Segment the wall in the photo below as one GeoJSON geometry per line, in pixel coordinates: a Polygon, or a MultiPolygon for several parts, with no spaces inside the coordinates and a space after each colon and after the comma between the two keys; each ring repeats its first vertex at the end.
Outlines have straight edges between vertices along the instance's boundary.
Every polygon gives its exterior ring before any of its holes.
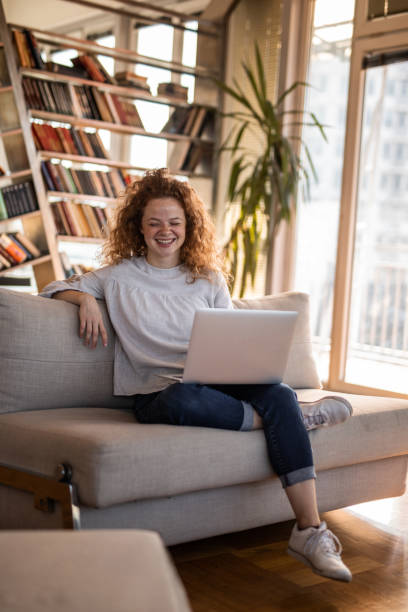
{"type": "MultiPolygon", "coordinates": [[[[281,42],[281,0],[258,0],[254,11],[254,2],[250,0],[241,0],[230,17],[227,36],[226,63],[225,79],[228,84],[232,84],[232,77],[236,79],[248,97],[255,102],[241,64],[242,60],[253,62],[255,57],[254,52],[254,43],[257,42],[263,59],[266,76],[268,94],[271,100],[275,102],[277,93],[281,42]]],[[[221,158],[222,170],[219,174],[216,213],[216,221],[219,234],[223,233],[225,222],[226,197],[230,164],[226,153],[221,158]]],[[[262,261],[259,268],[259,277],[256,284],[255,293],[260,294],[264,293],[264,278],[266,262],[262,261]]],[[[228,96],[224,96],[224,112],[230,112],[242,110],[241,106],[228,96]]],[[[259,142],[256,136],[248,134],[242,144],[246,147],[256,152],[259,147],[259,142]]],[[[222,141],[226,138],[231,129],[233,124],[230,119],[225,119],[223,124],[222,141]]]]}
{"type": "Polygon", "coordinates": [[[76,23],[80,21],[94,17],[100,13],[99,11],[60,0],[3,0],[3,4],[6,16],[8,22],[40,28],[45,30],[59,28],[71,23],[76,23]]]}

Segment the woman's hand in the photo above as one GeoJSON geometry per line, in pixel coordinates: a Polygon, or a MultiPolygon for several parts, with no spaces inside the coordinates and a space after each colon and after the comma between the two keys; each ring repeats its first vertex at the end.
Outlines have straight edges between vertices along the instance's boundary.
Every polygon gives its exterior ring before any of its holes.
{"type": "Polygon", "coordinates": [[[101,335],[102,343],[106,348],[108,339],[106,330],[104,326],[100,309],[95,298],[89,294],[81,293],[79,301],[80,303],[79,311],[80,327],[79,334],[82,339],[83,336],[85,345],[91,348],[96,348],[99,334],[101,335]]]}

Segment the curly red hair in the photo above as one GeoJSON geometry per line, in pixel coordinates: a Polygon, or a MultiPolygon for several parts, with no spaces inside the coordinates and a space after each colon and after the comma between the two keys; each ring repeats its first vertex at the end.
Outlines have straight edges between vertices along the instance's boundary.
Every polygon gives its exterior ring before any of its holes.
{"type": "Polygon", "coordinates": [[[114,265],[133,256],[146,256],[147,249],[141,229],[142,220],[145,208],[150,200],[158,198],[173,198],[178,201],[183,208],[186,219],[186,236],[180,252],[181,262],[190,273],[192,282],[199,278],[206,278],[211,280],[214,272],[223,274],[227,278],[223,261],[217,243],[214,224],[202,201],[192,186],[171,176],[166,168],[148,170],[141,179],[137,179],[127,187],[122,205],[118,208],[114,227],[111,232],[103,248],[103,261],[109,265],[114,265]]]}

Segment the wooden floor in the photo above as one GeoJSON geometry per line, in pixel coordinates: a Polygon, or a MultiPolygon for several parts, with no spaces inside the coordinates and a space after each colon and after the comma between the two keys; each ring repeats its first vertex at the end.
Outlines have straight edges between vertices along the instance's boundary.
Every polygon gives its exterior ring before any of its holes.
{"type": "Polygon", "coordinates": [[[187,591],[194,612],[265,612],[273,610],[331,612],[408,612],[408,495],[408,491],[403,497],[377,501],[321,515],[343,544],[343,558],[353,573],[353,582],[346,584],[322,578],[286,554],[286,548],[293,522],[289,522],[171,547],[170,552],[187,591]]]}

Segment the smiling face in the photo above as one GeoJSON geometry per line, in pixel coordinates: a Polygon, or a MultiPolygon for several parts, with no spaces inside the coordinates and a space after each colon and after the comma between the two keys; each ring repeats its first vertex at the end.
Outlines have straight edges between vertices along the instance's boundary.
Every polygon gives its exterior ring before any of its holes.
{"type": "Polygon", "coordinates": [[[186,219],[183,207],[176,199],[169,197],[163,198],[156,198],[149,201],[145,207],[142,219],[141,229],[147,248],[147,253],[146,258],[149,264],[161,268],[170,268],[179,265],[180,261],[180,250],[185,240],[186,224],[186,219]]]}

